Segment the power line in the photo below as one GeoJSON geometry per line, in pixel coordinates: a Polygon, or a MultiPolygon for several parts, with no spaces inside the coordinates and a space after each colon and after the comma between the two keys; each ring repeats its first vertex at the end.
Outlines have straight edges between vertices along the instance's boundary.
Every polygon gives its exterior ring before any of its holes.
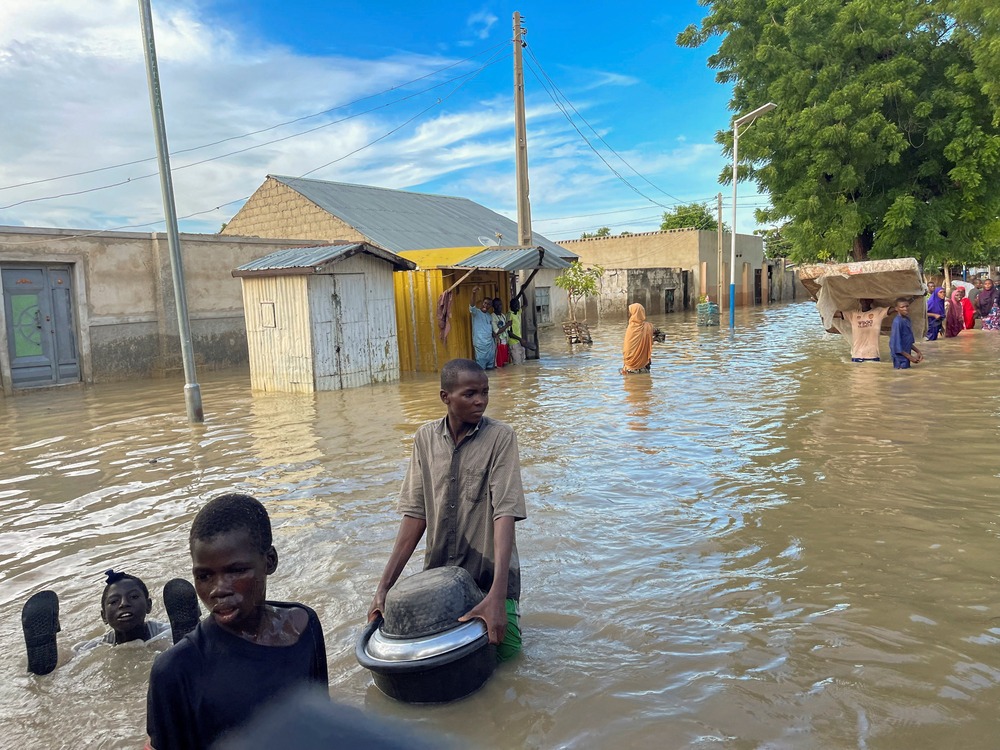
{"type": "Polygon", "coordinates": [[[441,104],[455,94],[468,83],[473,80],[488,67],[511,56],[510,53],[498,58],[496,54],[469,77],[463,81],[444,97],[437,100],[429,106],[382,136],[367,144],[345,155],[303,173],[299,177],[304,177],[345,159],[392,135],[407,125],[441,104]]]}
{"type": "MultiPolygon", "coordinates": [[[[344,159],[363,150],[393,134],[444,102],[477,76],[488,67],[509,57],[509,53],[504,56],[489,60],[469,77],[468,74],[451,79],[468,78],[442,98],[437,99],[431,106],[427,107],[381,136],[351,152],[325,164],[303,173],[302,177],[312,173],[344,159]]],[[[123,225],[115,228],[94,230],[66,236],[55,239],[35,240],[23,242],[3,242],[8,246],[21,246],[38,244],[82,238],[108,232],[143,228],[157,225],[163,223],[164,219],[139,224],[123,225]]],[[[223,207],[248,200],[250,196],[245,196],[219,204],[211,208],[195,212],[178,217],[178,222],[217,211],[223,207]]]]}
{"type": "MultiPolygon", "coordinates": [[[[641,206],[635,208],[591,213],[561,217],[556,217],[540,219],[533,219],[533,223],[551,222],[555,221],[578,218],[586,218],[594,216],[598,216],[647,210],[648,206],[641,206]]],[[[714,195],[712,198],[698,200],[682,201],[674,205],[685,205],[690,203],[705,204],[714,199],[714,195]]]]}
{"type": "MultiPolygon", "coordinates": [[[[398,90],[494,51],[509,42],[504,41],[464,59],[406,82],[373,94],[364,96],[350,102],[243,134],[227,137],[216,141],[170,152],[170,157],[207,148],[230,141],[241,139],[273,130],[302,121],[329,114],[336,111],[350,107],[367,100],[398,90]]],[[[156,156],[145,158],[53,177],[39,179],[0,187],[0,191],[71,178],[154,161],[156,156]]],[[[417,93],[419,94],[450,82],[454,78],[417,93]]]]}
{"type": "MultiPolygon", "coordinates": [[[[584,232],[594,230],[601,229],[608,225],[595,225],[555,230],[555,232],[560,234],[584,232]]],[[[634,218],[630,223],[636,223],[650,221],[662,221],[662,214],[656,214],[647,216],[634,218]]],[[[615,226],[621,226],[622,223],[619,223],[615,226]]],[[[647,230],[651,232],[656,230],[647,230]]]]}
{"type": "Polygon", "coordinates": [[[557,92],[565,102],[599,140],[624,164],[636,175],[652,187],[667,196],[678,202],[683,203],[680,199],[664,190],[653,183],[636,169],[609,144],[606,140],[586,119],[559,88],[543,68],[530,47],[525,47],[531,59],[538,67],[542,74],[550,84],[553,90],[557,92]]]}
{"type": "Polygon", "coordinates": [[[633,185],[611,165],[595,147],[575,123],[572,118],[558,99],[548,88],[546,84],[539,76],[533,66],[529,62],[528,67],[539,83],[559,110],[588,146],[618,179],[640,196],[653,204],[664,208],[668,207],[645,194],[633,185]]]}
{"type": "MultiPolygon", "coordinates": [[[[510,57],[509,53],[497,59],[496,55],[477,70],[459,75],[429,87],[394,100],[303,131],[249,146],[244,148],[171,168],[171,173],[243,153],[312,133],[379,110],[387,108],[463,78],[472,80],[488,67],[510,57]]],[[[11,204],[0,206],[0,210],[5,210],[26,204],[49,201],[113,188],[157,176],[159,172],[153,172],[112,183],[86,189],[22,200],[11,204]]],[[[454,91],[447,95],[445,99],[453,95],[454,91]]],[[[464,81],[458,88],[468,82],[464,81]]],[[[425,112],[437,104],[427,108],[425,112]]],[[[440,98],[437,102],[445,101],[440,98]]]]}

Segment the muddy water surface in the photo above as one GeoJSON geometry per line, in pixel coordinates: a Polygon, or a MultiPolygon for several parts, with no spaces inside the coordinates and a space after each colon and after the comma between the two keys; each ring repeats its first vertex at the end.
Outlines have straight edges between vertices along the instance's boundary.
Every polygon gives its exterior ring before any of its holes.
{"type": "Polygon", "coordinates": [[[333,697],[377,715],[404,718],[482,748],[995,748],[1000,731],[1000,605],[997,582],[1000,518],[997,447],[1000,436],[1000,336],[978,332],[926,345],[926,363],[906,374],[887,365],[852,365],[840,338],[822,333],[812,305],[805,303],[741,315],[735,337],[680,314],[652,320],[668,330],[668,343],[656,345],[653,376],[618,376],[623,320],[598,326],[595,346],[572,351],[553,334],[543,361],[493,374],[490,414],[517,427],[530,518],[518,526],[524,585],[525,653],[468,700],[444,707],[409,708],[382,697],[353,658],[354,641],[398,525],[394,502],[416,426],[443,413],[432,376],[407,377],[401,383],[312,396],[253,394],[245,372],[201,375],[206,425],[187,425],[180,382],[160,381],[38,392],[0,402],[0,748],[137,748],[144,741],[144,696],[154,648],[104,648],[73,658],[69,646],[100,633],[101,570],[114,566],[141,575],[156,591],[153,618],[166,619],[157,593],[167,579],[190,572],[185,539],[193,513],[212,494],[233,489],[255,493],[270,507],[281,563],[268,588],[271,598],[303,601],[316,608],[325,627],[333,697]],[[61,595],[64,663],[47,678],[26,675],[18,612],[26,596],[45,587],[61,595]]]}

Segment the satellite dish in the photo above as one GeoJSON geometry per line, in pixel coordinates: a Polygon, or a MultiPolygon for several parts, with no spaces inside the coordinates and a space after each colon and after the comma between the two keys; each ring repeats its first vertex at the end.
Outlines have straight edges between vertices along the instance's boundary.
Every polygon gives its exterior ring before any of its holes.
{"type": "Polygon", "coordinates": [[[499,244],[497,240],[493,238],[484,236],[478,236],[477,240],[481,246],[498,246],[499,244]]]}

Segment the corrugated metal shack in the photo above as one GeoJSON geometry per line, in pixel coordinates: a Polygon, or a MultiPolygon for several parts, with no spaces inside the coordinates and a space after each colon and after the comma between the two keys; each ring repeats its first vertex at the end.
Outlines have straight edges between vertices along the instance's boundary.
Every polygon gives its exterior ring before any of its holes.
{"type": "Polygon", "coordinates": [[[541,247],[469,247],[400,252],[401,257],[417,263],[418,270],[395,273],[396,322],[399,334],[399,366],[403,371],[436,372],[452,358],[473,358],[470,310],[474,287],[480,287],[479,299],[500,297],[507,312],[510,299],[523,290],[527,299],[523,306],[522,325],[525,338],[537,344],[531,281],[539,269],[565,269],[570,263],[541,247]],[[450,315],[446,337],[444,319],[448,301],[443,299],[445,292],[450,292],[450,315]],[[519,287],[517,273],[526,272],[519,287]]]}
{"type": "Polygon", "coordinates": [[[339,389],[399,379],[399,363],[393,282],[393,270],[411,271],[416,265],[388,251],[367,243],[337,243],[329,245],[282,250],[241,266],[232,273],[242,281],[252,389],[268,391],[305,392],[339,389]]]}

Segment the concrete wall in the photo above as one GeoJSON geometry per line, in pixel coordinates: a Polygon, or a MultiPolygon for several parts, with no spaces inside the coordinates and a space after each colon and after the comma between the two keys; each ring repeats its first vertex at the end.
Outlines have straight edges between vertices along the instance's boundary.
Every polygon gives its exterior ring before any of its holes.
{"type": "MultiPolygon", "coordinates": [[[[560,240],[559,244],[578,254],[583,265],[600,265],[605,268],[628,269],[677,268],[689,271],[691,295],[696,303],[703,282],[709,298],[717,300],[718,264],[718,236],[716,232],[691,229],[676,229],[619,236],[569,240],[560,240]]],[[[737,305],[752,304],[754,269],[761,269],[764,263],[762,238],[753,235],[737,234],[736,254],[737,270],[737,305]],[[744,272],[744,264],[749,264],[749,272],[744,272]],[[749,280],[744,283],[744,275],[749,280]]],[[[723,303],[728,304],[729,267],[731,235],[723,232],[723,303]]]]}
{"type": "MultiPolygon", "coordinates": [[[[141,377],[159,377],[183,371],[167,238],[164,233],[86,232],[76,230],[11,227],[0,227],[0,263],[63,264],[70,266],[73,278],[78,349],[80,353],[82,381],[95,382],[141,377]]],[[[212,368],[245,365],[248,358],[240,282],[230,274],[235,267],[279,249],[315,244],[309,240],[274,240],[183,234],[180,238],[190,324],[197,366],[212,368]]],[[[0,377],[5,393],[10,393],[6,332],[0,325],[0,377]]]]}
{"type": "MultiPolygon", "coordinates": [[[[648,315],[667,313],[668,290],[673,290],[673,308],[668,312],[679,312],[685,309],[684,304],[683,268],[654,268],[632,269],[607,268],[598,285],[600,291],[598,297],[588,300],[588,317],[594,315],[598,317],[607,315],[618,316],[626,315],[629,304],[637,302],[643,305],[648,315]]],[[[697,295],[689,280],[689,307],[695,303],[697,295]]]]}
{"type": "MultiPolygon", "coordinates": [[[[553,326],[570,319],[568,295],[565,290],[555,285],[555,279],[563,271],[552,269],[546,269],[542,268],[535,276],[533,282],[535,289],[541,287],[549,289],[551,319],[549,324],[539,326],[543,328],[553,326]]],[[[524,279],[530,275],[531,271],[521,271],[518,289],[524,279]]],[[[577,311],[578,315],[583,313],[582,304],[577,311]]]]}
{"type": "Polygon", "coordinates": [[[269,176],[226,225],[221,234],[231,236],[274,238],[304,238],[326,242],[334,240],[371,241],[341,220],[320,208],[300,194],[269,176]]]}

